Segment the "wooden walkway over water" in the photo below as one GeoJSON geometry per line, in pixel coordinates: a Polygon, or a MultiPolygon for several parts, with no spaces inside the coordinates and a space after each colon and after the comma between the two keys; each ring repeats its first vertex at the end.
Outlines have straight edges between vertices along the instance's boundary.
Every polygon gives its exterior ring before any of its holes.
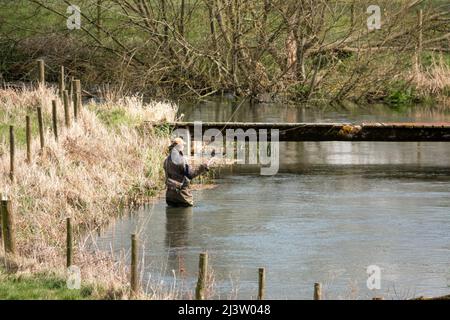
{"type": "MultiPolygon", "coordinates": [[[[418,142],[422,141],[435,142],[450,142],[450,122],[440,123],[362,123],[358,124],[352,123],[275,123],[221,122],[201,122],[202,135],[206,130],[213,129],[218,129],[225,136],[228,130],[236,130],[241,129],[245,131],[253,128],[259,135],[259,130],[266,129],[269,134],[271,129],[279,129],[279,141],[374,141],[397,142],[418,142]]],[[[174,129],[182,128],[189,129],[192,139],[195,139],[194,134],[194,122],[174,122],[168,124],[174,129]]]]}

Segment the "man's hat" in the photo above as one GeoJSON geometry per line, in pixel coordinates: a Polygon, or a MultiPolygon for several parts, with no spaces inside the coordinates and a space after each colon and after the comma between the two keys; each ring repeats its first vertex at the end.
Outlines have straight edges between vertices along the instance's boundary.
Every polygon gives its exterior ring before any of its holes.
{"type": "Polygon", "coordinates": [[[183,146],[185,145],[185,141],[182,138],[178,137],[176,138],[174,138],[171,143],[172,146],[179,145],[183,145],[183,146]]]}

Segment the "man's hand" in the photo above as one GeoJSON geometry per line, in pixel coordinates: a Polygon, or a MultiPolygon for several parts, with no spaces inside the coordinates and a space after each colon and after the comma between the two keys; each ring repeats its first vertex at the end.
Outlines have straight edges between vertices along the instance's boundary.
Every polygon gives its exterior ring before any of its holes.
{"type": "Polygon", "coordinates": [[[208,163],[204,163],[200,165],[200,167],[202,170],[209,171],[209,167],[208,163]]]}
{"type": "Polygon", "coordinates": [[[206,164],[206,165],[208,168],[215,163],[216,159],[217,158],[214,157],[210,158],[206,164]]]}

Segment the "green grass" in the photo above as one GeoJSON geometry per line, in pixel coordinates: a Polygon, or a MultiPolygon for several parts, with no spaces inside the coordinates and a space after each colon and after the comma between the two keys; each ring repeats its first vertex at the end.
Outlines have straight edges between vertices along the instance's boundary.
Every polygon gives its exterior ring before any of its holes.
{"type": "Polygon", "coordinates": [[[416,95],[413,88],[403,81],[393,81],[388,89],[387,97],[383,100],[390,106],[394,108],[400,108],[406,106],[408,106],[412,104],[416,95]]]}
{"type": "Polygon", "coordinates": [[[31,276],[23,276],[9,275],[0,270],[0,300],[73,300],[81,300],[94,299],[93,290],[91,287],[85,286],[78,290],[71,290],[67,288],[65,280],[52,275],[39,274],[31,276]]]}
{"type": "MultiPolygon", "coordinates": [[[[0,141],[3,140],[9,143],[9,129],[12,124],[14,127],[15,139],[15,143],[17,147],[21,147],[26,145],[25,116],[11,115],[5,115],[5,113],[0,107],[0,119],[4,119],[0,124],[0,141]]],[[[37,116],[34,112],[33,114],[29,114],[31,123],[31,133],[32,137],[37,137],[39,134],[37,116]]],[[[43,116],[44,126],[50,129],[51,125],[51,115],[44,113],[43,116]]]]}
{"type": "Polygon", "coordinates": [[[433,52],[424,52],[421,57],[421,61],[422,67],[428,67],[432,66],[434,61],[439,61],[442,56],[443,61],[445,64],[450,66],[450,53],[442,52],[444,53],[437,54],[433,52]]]}
{"type": "Polygon", "coordinates": [[[136,126],[139,122],[139,120],[134,118],[127,113],[125,109],[119,107],[111,108],[99,108],[91,105],[87,107],[92,111],[95,112],[96,115],[108,128],[117,129],[121,126],[126,126],[131,127],[136,126]]]}

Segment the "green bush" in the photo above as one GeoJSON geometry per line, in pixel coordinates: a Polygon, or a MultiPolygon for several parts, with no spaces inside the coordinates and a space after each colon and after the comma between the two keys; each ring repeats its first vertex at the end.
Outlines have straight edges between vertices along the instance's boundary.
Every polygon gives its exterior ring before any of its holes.
{"type": "Polygon", "coordinates": [[[394,83],[389,87],[388,92],[385,98],[385,102],[389,105],[393,107],[400,107],[410,105],[413,103],[416,98],[415,90],[409,85],[402,82],[397,82],[399,83],[394,83]]]}

